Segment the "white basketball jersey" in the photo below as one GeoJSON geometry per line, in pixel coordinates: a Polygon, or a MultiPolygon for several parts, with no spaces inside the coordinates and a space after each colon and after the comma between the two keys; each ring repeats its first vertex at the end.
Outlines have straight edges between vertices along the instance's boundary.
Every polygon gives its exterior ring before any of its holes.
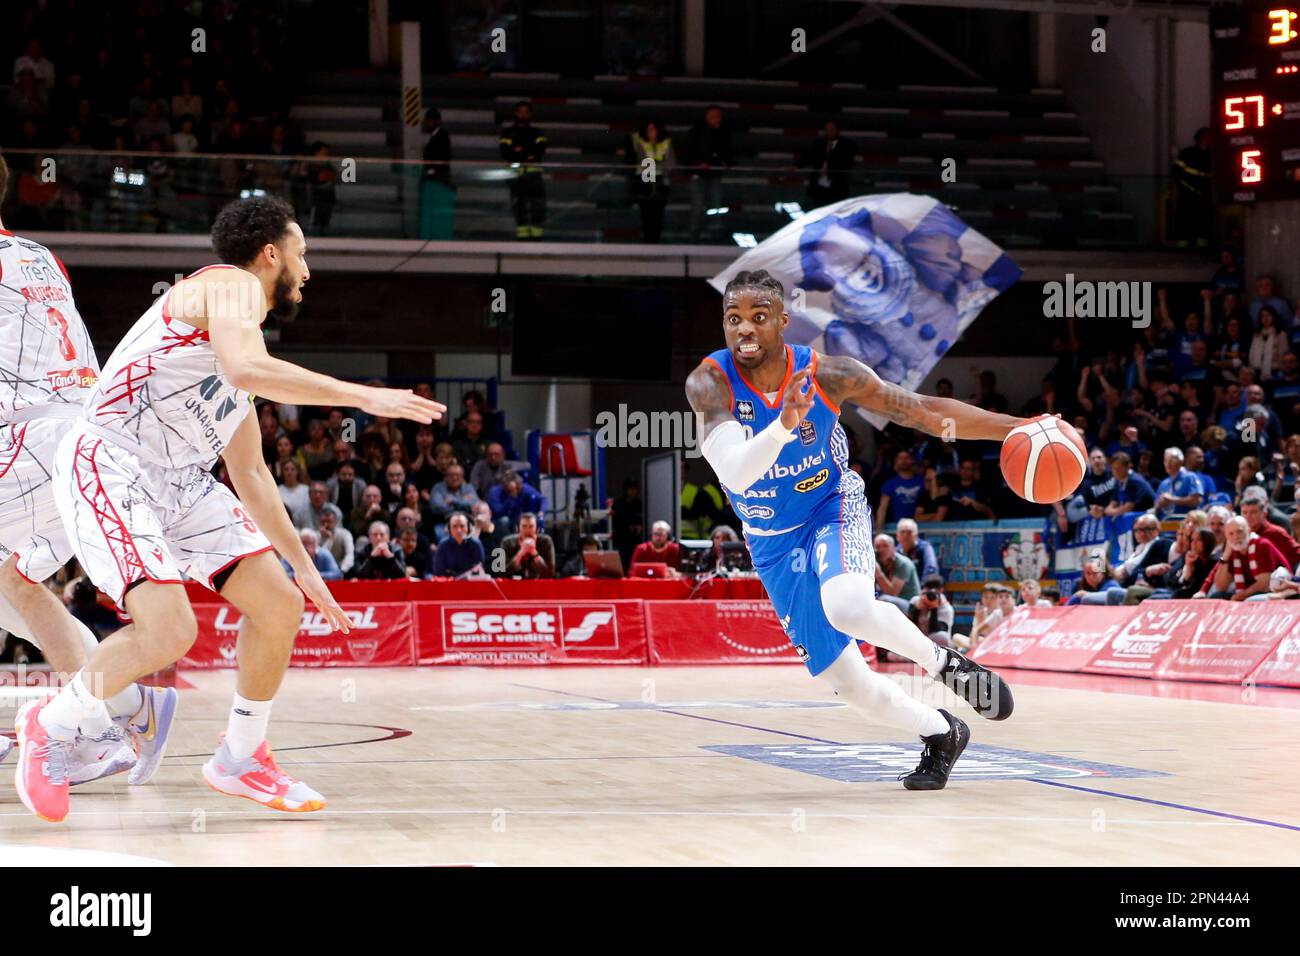
{"type": "Polygon", "coordinates": [[[39,410],[50,405],[81,406],[96,382],[100,370],[90,338],[76,307],[68,277],[62,263],[45,246],[0,229],[0,420],[7,421],[25,409],[39,410]]]}
{"type": "MultiPolygon", "coordinates": [[[[147,461],[168,468],[181,468],[194,465],[209,469],[215,463],[252,406],[249,393],[230,385],[206,332],[172,317],[169,310],[170,289],[137,321],[107,361],[98,384],[86,407],[86,419],[102,430],[121,436],[129,449],[134,445],[147,461]]],[[[211,265],[194,274],[234,266],[211,265]]]]}

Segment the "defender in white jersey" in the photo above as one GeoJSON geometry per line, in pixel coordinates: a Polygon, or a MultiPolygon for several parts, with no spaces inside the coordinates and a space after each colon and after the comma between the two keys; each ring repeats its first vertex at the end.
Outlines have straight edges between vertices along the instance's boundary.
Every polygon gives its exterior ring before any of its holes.
{"type": "MultiPolygon", "coordinates": [[[[70,675],[79,670],[99,643],[93,634],[70,614],[57,597],[40,583],[57,571],[74,554],[53,499],[52,470],[56,448],[96,383],[99,370],[94,350],[75,303],[69,278],[61,261],[45,246],[6,230],[0,222],[0,562],[0,626],[40,647],[55,674],[70,675]]],[[[74,749],[67,770],[71,783],[80,783],[131,768],[130,783],[146,783],[161,761],[175,705],[174,689],[145,689],[132,684],[108,702],[115,723],[74,749]]],[[[5,193],[9,170],[0,156],[0,197],[5,193]]],[[[0,760],[9,748],[8,738],[0,738],[0,760]]]]}
{"type": "Polygon", "coordinates": [[[272,358],[260,330],[269,308],[285,321],[293,315],[309,277],[305,240],[288,203],[271,196],[231,202],[213,223],[212,244],[222,264],[200,269],[153,303],[114,351],[86,403],[82,420],[71,423],[55,458],[55,498],[78,557],[93,581],[127,611],[133,622],[100,644],[79,675],[48,703],[33,702],[18,712],[17,729],[22,750],[16,784],[25,805],[47,820],[63,820],[68,808],[67,784],[51,778],[76,732],[91,733],[106,720],[104,700],[139,676],[176,662],[193,643],[198,628],[181,580],[188,577],[218,592],[243,614],[237,648],[237,689],[226,732],[202,774],[212,788],[284,811],[307,812],[324,807],[322,796],[280,770],[265,739],[271,703],[287,668],[306,594],[336,630],[351,627],[298,539],[262,455],[259,422],[250,414],[252,393],[285,403],[354,406],[376,415],[430,423],[446,408],[405,391],[354,385],[272,358]],[[222,458],[239,497],[214,479],[209,469],[222,458]],[[294,568],[294,582],[286,576],[273,548],[294,568]]]}

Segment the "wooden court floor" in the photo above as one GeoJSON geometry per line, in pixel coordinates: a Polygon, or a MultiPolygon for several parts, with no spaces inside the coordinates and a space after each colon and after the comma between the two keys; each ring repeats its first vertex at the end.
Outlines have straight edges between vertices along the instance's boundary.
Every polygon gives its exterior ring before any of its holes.
{"type": "MultiPolygon", "coordinates": [[[[198,772],[225,720],[234,680],[230,672],[187,672],[176,733],[165,766],[146,788],[129,788],[123,776],[74,789],[72,815],[58,826],[28,815],[12,791],[13,755],[0,766],[0,859],[11,864],[408,865],[473,864],[498,865],[1046,865],[1293,864],[1300,856],[1300,765],[1290,757],[1300,711],[1300,692],[1260,689],[1245,703],[1240,688],[1006,671],[1017,692],[1017,712],[1005,723],[984,722],[950,697],[947,704],[972,725],[972,743],[945,792],[909,794],[894,778],[915,764],[920,745],[837,704],[798,666],[737,667],[294,670],[274,706],[271,741],[283,766],[324,793],[329,808],[306,817],[279,813],[209,791],[198,772]]],[[[933,699],[947,691],[900,671],[892,676],[933,699]]],[[[12,727],[12,706],[0,713],[12,727]]]]}

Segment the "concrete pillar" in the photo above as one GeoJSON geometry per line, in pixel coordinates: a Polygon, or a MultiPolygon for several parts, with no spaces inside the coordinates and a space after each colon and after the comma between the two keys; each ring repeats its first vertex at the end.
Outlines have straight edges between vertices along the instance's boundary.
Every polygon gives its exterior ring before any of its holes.
{"type": "Polygon", "coordinates": [[[703,76],[705,68],[705,0],[684,0],[682,7],[682,19],[681,23],[684,58],[684,71],[686,76],[703,76]]]}
{"type": "Polygon", "coordinates": [[[386,69],[389,64],[389,0],[369,0],[369,50],[371,67],[378,69],[386,69]]]}

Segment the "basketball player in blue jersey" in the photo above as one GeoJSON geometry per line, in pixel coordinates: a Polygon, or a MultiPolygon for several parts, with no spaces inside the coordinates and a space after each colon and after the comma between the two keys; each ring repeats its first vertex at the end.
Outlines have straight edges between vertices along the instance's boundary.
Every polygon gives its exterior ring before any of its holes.
{"type": "Polygon", "coordinates": [[[848,467],[848,444],[839,419],[841,404],[849,402],[926,433],[976,440],[1003,440],[1022,420],[948,399],[919,395],[882,380],[868,367],[852,357],[820,355],[808,346],[786,345],[783,335],[789,321],[781,282],[763,270],[738,273],[724,289],[723,324],[726,347],[705,358],[686,380],[687,397],[700,419],[701,449],[744,523],[746,544],[780,621],[812,675],[826,681],[836,694],[871,717],[919,735],[925,747],[918,768],[901,779],[908,790],[942,790],[971,733],[964,721],[912,698],[890,679],[869,669],[855,642],[865,641],[911,659],[987,718],[1001,721],[1012,714],[1011,689],[996,675],[957,652],[934,644],[896,607],[875,599],[874,560],[870,516],[861,478],[848,467]]]}

